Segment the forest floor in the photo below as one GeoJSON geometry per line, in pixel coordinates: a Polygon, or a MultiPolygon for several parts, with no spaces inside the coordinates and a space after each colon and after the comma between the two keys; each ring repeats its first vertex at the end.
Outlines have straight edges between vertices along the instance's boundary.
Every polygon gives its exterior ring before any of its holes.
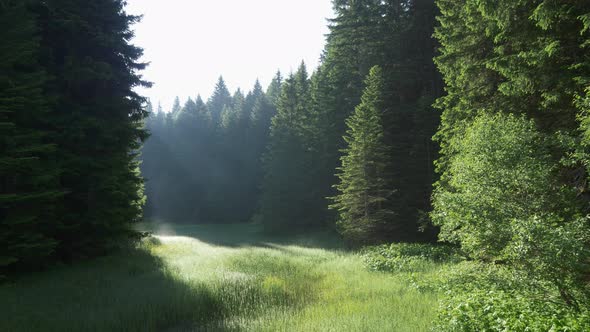
{"type": "Polygon", "coordinates": [[[0,286],[0,331],[171,331],[428,331],[436,316],[438,297],[435,292],[420,292],[409,286],[410,281],[437,274],[437,268],[411,274],[371,272],[365,268],[360,255],[344,250],[335,237],[325,234],[288,239],[266,238],[256,225],[160,225],[150,227],[155,236],[146,240],[138,247],[125,252],[72,266],[64,266],[0,286]]]}

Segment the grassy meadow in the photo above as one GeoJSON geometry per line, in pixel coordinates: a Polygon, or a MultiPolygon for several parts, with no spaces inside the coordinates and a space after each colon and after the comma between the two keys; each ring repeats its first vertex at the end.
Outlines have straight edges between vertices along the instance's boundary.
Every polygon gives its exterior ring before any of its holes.
{"type": "Polygon", "coordinates": [[[438,302],[437,291],[418,291],[409,285],[410,281],[437,274],[438,266],[433,264],[412,273],[394,273],[372,272],[366,268],[360,255],[343,249],[337,239],[330,234],[301,238],[269,238],[264,236],[255,225],[160,225],[145,226],[156,235],[145,240],[137,248],[75,266],[64,266],[0,286],[0,304],[3,317],[0,321],[0,331],[294,331],[429,331],[435,319],[438,302]]]}

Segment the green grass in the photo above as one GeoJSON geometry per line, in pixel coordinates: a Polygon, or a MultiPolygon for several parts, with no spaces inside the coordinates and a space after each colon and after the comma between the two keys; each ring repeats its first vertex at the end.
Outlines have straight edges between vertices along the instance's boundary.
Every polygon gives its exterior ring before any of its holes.
{"type": "Polygon", "coordinates": [[[360,255],[339,249],[338,241],[329,234],[285,239],[267,238],[254,225],[197,226],[162,225],[148,226],[157,236],[145,241],[139,248],[71,267],[62,267],[0,286],[0,331],[283,331],[428,331],[435,320],[438,301],[436,292],[420,292],[410,285],[410,280],[435,274],[436,266],[414,274],[370,272],[364,266],[360,255]]]}

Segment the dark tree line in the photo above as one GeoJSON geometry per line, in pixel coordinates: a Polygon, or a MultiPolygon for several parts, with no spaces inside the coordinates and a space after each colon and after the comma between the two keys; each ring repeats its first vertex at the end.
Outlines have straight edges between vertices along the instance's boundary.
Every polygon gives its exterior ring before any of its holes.
{"type": "Polygon", "coordinates": [[[145,100],[131,90],[137,86],[148,86],[137,73],[146,66],[138,61],[143,51],[129,43],[133,35],[130,28],[139,19],[124,12],[124,0],[102,0],[87,2],[63,0],[8,0],[0,2],[0,158],[0,270],[31,269],[46,265],[56,260],[69,260],[100,254],[135,235],[130,225],[141,218],[143,196],[136,152],[147,135],[141,124],[146,114],[143,106],[145,100]]]}

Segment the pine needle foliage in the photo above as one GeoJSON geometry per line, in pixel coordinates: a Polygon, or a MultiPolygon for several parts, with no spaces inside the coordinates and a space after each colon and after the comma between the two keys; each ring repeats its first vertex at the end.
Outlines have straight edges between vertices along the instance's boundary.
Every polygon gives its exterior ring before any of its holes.
{"type": "Polygon", "coordinates": [[[366,88],[361,99],[361,103],[356,108],[354,113],[346,121],[348,128],[345,138],[347,146],[343,151],[342,162],[338,175],[340,182],[334,186],[340,193],[331,199],[335,202],[330,207],[337,210],[339,215],[338,227],[343,236],[353,243],[365,243],[375,241],[382,237],[383,233],[391,228],[391,220],[394,214],[389,208],[390,198],[392,191],[390,184],[388,152],[389,148],[384,142],[384,131],[382,123],[383,111],[383,82],[382,71],[380,67],[374,66],[366,80],[366,88]]]}

